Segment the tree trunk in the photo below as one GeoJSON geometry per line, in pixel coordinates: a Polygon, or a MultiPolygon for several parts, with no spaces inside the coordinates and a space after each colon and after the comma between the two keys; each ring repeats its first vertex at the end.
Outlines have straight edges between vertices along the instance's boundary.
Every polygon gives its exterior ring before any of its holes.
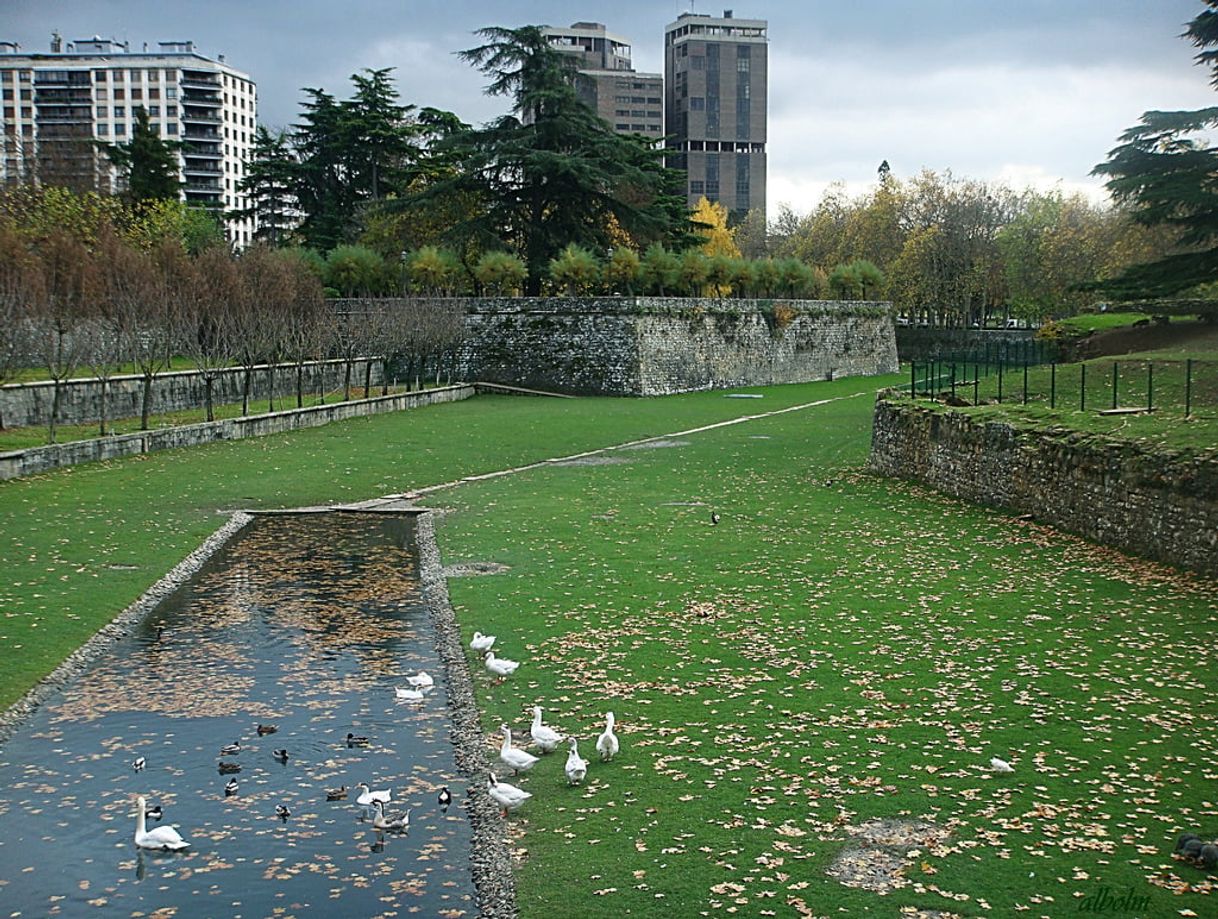
{"type": "Polygon", "coordinates": [[[368,357],[365,361],[364,386],[364,398],[368,398],[371,390],[371,377],[372,359],[368,357]]]}
{"type": "Polygon", "coordinates": [[[49,420],[49,443],[53,444],[56,443],[56,428],[61,396],[61,381],[57,376],[53,380],[53,398],[52,407],[49,420]]]}
{"type": "Polygon", "coordinates": [[[269,402],[268,409],[271,413],[275,411],[275,366],[274,362],[268,361],[267,367],[268,387],[268,398],[269,402]]]}
{"type": "MultiPolygon", "coordinates": [[[[248,415],[252,383],[252,368],[246,365],[243,381],[242,414],[244,416],[248,415]]],[[[206,378],[208,387],[210,392],[210,378],[206,378]]],[[[209,413],[208,421],[212,420],[209,413]]],[[[208,399],[210,405],[210,395],[208,399]]]]}
{"type": "Polygon", "coordinates": [[[351,395],[352,362],[349,357],[345,362],[344,385],[344,394],[343,401],[350,401],[351,395]]]}
{"type": "Polygon", "coordinates": [[[381,396],[387,396],[389,391],[389,370],[390,358],[386,357],[381,360],[382,366],[382,379],[381,396]]]}
{"type": "Polygon", "coordinates": [[[215,420],[213,400],[213,390],[214,376],[209,373],[204,377],[205,383],[205,397],[206,419],[209,423],[215,420]]]}
{"type": "Polygon", "coordinates": [[[141,403],[141,430],[149,430],[151,394],[153,378],[152,374],[145,373],[143,376],[143,390],[141,403]]]}
{"type": "Polygon", "coordinates": [[[297,408],[303,407],[303,377],[304,375],[302,363],[298,363],[296,369],[296,396],[297,408]]]}
{"type": "Polygon", "coordinates": [[[100,380],[101,386],[101,392],[99,418],[99,436],[103,437],[107,435],[109,380],[107,377],[100,380]]]}

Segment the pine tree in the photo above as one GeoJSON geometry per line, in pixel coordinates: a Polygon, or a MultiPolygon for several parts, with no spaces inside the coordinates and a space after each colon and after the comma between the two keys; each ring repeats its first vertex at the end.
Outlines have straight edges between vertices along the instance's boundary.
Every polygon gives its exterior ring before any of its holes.
{"type": "Polygon", "coordinates": [[[257,225],[254,238],[278,246],[288,242],[291,231],[297,222],[296,212],[298,208],[295,193],[295,183],[297,175],[297,160],[292,151],[289,134],[282,131],[272,132],[260,124],[256,131],[250,160],[245,174],[238,183],[238,190],[250,201],[247,208],[234,212],[233,216],[238,219],[255,218],[257,225]]]}
{"type": "Polygon", "coordinates": [[[179,198],[180,189],[178,151],[180,144],[163,141],[153,129],[146,108],[138,107],[135,111],[136,118],[130,142],[120,145],[102,145],[108,157],[119,170],[126,184],[125,196],[133,203],[179,198]]]}

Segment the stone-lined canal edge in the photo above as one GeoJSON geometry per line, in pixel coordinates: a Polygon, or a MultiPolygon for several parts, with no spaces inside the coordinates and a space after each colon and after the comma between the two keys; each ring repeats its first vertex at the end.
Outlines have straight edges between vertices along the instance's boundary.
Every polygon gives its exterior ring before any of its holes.
{"type": "Polygon", "coordinates": [[[471,870],[481,915],[497,919],[517,916],[516,892],[505,829],[497,808],[483,787],[491,767],[486,756],[485,739],[474,694],[472,678],[455,615],[450,602],[431,512],[421,511],[416,518],[416,539],[419,555],[419,573],[422,596],[433,619],[438,654],[444,667],[451,721],[450,735],[455,751],[455,762],[472,790],[464,803],[471,825],[471,870]]]}
{"type": "Polygon", "coordinates": [[[5,742],[24,725],[26,721],[46,699],[84,671],[89,665],[104,654],[163,599],[186,582],[235,534],[253,519],[249,514],[238,512],[230,516],[229,520],[113,619],[99,630],[23,696],[0,714],[0,745],[5,742]]]}

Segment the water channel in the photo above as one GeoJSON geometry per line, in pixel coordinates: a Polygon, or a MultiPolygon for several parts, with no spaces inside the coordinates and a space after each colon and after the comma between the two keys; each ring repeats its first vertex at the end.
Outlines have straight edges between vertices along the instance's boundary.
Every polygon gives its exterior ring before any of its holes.
{"type": "Polygon", "coordinates": [[[0,916],[450,916],[476,912],[469,866],[470,833],[448,731],[445,691],[430,617],[419,598],[413,524],[408,515],[312,514],[257,517],[106,655],[42,706],[0,752],[0,916]],[[176,854],[137,850],[133,843],[137,795],[164,809],[162,824],[175,824],[192,848],[176,854]],[[393,810],[413,808],[408,835],[378,833],[354,801],[360,781],[393,792],[393,810]],[[435,689],[420,703],[399,703],[393,690],[421,668],[435,678],[435,689]],[[445,812],[436,801],[440,786],[451,786],[456,803],[445,812]],[[346,785],[348,799],[328,802],[326,791],[346,785]],[[348,746],[347,733],[368,736],[369,746],[348,746]],[[220,761],[240,764],[240,773],[220,775],[220,761]],[[240,742],[238,755],[220,756],[221,746],[240,742]],[[259,737],[258,724],[277,726],[277,732],[259,737]],[[277,804],[291,811],[286,820],[276,816],[277,804]],[[286,748],[286,763],[272,754],[286,748]]]}

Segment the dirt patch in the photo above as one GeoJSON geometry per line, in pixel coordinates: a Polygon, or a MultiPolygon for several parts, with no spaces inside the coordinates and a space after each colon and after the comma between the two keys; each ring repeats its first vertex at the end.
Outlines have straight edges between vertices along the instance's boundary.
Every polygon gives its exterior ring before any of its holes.
{"type": "Polygon", "coordinates": [[[625,450],[659,449],[682,447],[688,445],[688,441],[673,439],[666,439],[665,438],[632,444],[619,448],[625,450]]]}
{"type": "MultiPolygon", "coordinates": [[[[827,873],[844,885],[883,894],[910,884],[904,873],[920,851],[941,844],[950,836],[948,831],[931,823],[920,821],[875,820],[846,830],[853,838],[827,869],[827,873]]],[[[947,913],[926,912],[917,914],[928,917],[952,915],[947,913]]]]}
{"type": "Polygon", "coordinates": [[[1195,321],[1174,320],[1168,324],[1153,323],[1143,326],[1122,327],[1098,332],[1073,342],[1068,360],[1090,359],[1103,356],[1186,347],[1196,350],[1218,350],[1218,327],[1195,321]]]}
{"type": "Polygon", "coordinates": [[[489,562],[466,562],[446,566],[442,569],[443,577],[450,578],[491,575],[507,572],[511,567],[499,563],[489,562]]]}
{"type": "Polygon", "coordinates": [[[600,455],[580,457],[553,462],[549,465],[558,466],[598,466],[622,464],[629,462],[626,458],[600,455]]]}

